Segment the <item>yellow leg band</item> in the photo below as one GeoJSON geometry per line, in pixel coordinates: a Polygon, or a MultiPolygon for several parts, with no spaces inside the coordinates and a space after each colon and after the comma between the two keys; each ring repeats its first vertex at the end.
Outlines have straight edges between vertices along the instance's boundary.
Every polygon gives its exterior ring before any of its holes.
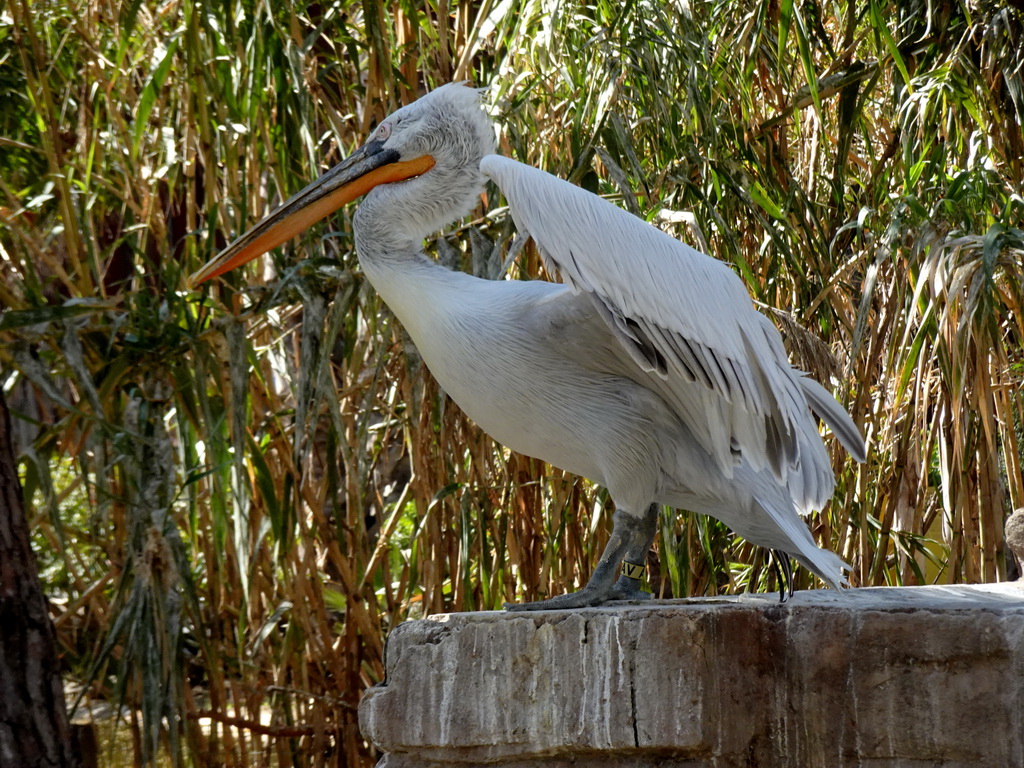
{"type": "Polygon", "coordinates": [[[645,571],[645,564],[635,563],[623,560],[621,571],[625,577],[641,580],[643,578],[645,571]]]}

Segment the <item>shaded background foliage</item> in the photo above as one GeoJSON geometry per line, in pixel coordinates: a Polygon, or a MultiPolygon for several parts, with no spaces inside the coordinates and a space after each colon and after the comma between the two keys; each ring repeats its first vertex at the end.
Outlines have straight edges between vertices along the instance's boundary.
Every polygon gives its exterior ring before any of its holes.
{"type": "MultiPolygon", "coordinates": [[[[369,765],[354,713],[362,689],[382,679],[383,637],[398,621],[430,613],[480,609],[565,591],[585,581],[605,541],[611,502],[601,489],[497,446],[463,417],[432,380],[415,349],[364,280],[352,249],[350,211],[342,211],[298,241],[200,293],[185,291],[183,278],[254,220],[356,147],[382,116],[440,83],[467,78],[488,89],[503,152],[579,183],[735,266],[758,303],[782,328],[795,363],[832,387],[866,433],[870,459],[856,467],[830,442],[838,478],[835,502],[811,521],[816,537],[852,563],[854,585],[1005,580],[1018,566],[1003,553],[1003,519],[1024,501],[1022,438],[1024,215],[1024,27],[1020,7],[973,1],[566,2],[521,0],[281,3],[8,0],[0,10],[0,376],[16,419],[26,495],[66,667],[83,700],[121,703],[135,761],[234,765],[369,765]]],[[[664,596],[707,595],[773,587],[763,554],[711,519],[665,511],[654,569],[654,589],[664,596]]],[[[513,227],[492,188],[469,226],[456,225],[427,246],[451,267],[499,278],[513,227]]],[[[512,255],[512,280],[543,275],[531,247],[512,255]]]]}

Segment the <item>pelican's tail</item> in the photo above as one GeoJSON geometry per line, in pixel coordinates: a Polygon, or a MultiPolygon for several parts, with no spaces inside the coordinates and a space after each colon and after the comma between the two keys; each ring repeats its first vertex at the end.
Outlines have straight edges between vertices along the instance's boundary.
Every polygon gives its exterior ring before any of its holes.
{"type": "Polygon", "coordinates": [[[803,554],[792,553],[799,563],[816,575],[833,588],[838,589],[849,586],[847,575],[851,570],[850,566],[834,553],[817,547],[813,562],[803,554]]]}
{"type": "Polygon", "coordinates": [[[773,548],[780,549],[795,557],[803,566],[815,574],[831,587],[838,589],[849,585],[846,575],[850,570],[850,566],[834,553],[817,546],[805,522],[792,511],[780,513],[762,504],[785,537],[789,539],[789,544],[772,544],[773,548]]]}
{"type": "Polygon", "coordinates": [[[851,570],[849,565],[833,552],[818,547],[805,521],[798,515],[794,503],[779,486],[771,487],[762,480],[761,487],[754,493],[754,504],[764,512],[743,519],[744,527],[750,527],[749,532],[736,531],[755,544],[784,551],[796,558],[800,564],[815,574],[831,587],[838,589],[849,585],[846,574],[851,570]]]}

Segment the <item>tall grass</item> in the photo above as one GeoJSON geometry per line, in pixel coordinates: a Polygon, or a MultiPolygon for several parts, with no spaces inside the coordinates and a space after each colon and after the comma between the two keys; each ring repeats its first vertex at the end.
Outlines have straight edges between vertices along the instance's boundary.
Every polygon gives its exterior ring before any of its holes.
{"type": "MultiPolygon", "coordinates": [[[[420,0],[325,4],[11,0],[0,11],[0,379],[20,426],[23,474],[69,676],[83,683],[86,699],[125,703],[137,761],[241,766],[370,764],[372,753],[359,736],[355,710],[362,690],[381,679],[384,637],[400,620],[437,612],[482,609],[569,590],[585,581],[605,541],[612,503],[601,489],[501,448],[475,428],[439,390],[408,339],[363,279],[352,249],[349,210],[263,261],[197,294],[185,291],[183,277],[275,204],[357,146],[379,118],[438,84],[464,77],[489,88],[503,152],[577,182],[730,263],[783,330],[795,362],[832,387],[868,435],[869,461],[858,468],[831,442],[838,482],[835,502],[812,521],[815,534],[853,564],[856,585],[991,581],[1007,577],[1001,526],[1010,509],[1024,505],[1022,472],[1024,95],[1021,11],[991,3],[602,2],[420,0]]],[[[712,519],[665,510],[654,589],[676,596],[771,588],[764,555],[712,519]]],[[[471,224],[443,233],[428,247],[452,267],[496,277],[514,233],[493,188],[471,224]]],[[[541,276],[538,254],[529,246],[513,260],[513,279],[541,276]]]]}

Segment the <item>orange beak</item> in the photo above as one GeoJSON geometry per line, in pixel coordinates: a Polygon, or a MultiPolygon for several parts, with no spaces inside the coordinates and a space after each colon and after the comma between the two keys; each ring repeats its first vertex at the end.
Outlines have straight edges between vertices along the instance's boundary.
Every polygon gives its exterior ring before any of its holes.
{"type": "Polygon", "coordinates": [[[436,164],[432,155],[425,155],[409,160],[401,160],[396,150],[383,149],[381,141],[371,141],[296,194],[229,245],[188,279],[187,286],[193,289],[202,283],[250,261],[291,239],[331,213],[381,184],[406,180],[422,174],[431,169],[436,164]]]}

